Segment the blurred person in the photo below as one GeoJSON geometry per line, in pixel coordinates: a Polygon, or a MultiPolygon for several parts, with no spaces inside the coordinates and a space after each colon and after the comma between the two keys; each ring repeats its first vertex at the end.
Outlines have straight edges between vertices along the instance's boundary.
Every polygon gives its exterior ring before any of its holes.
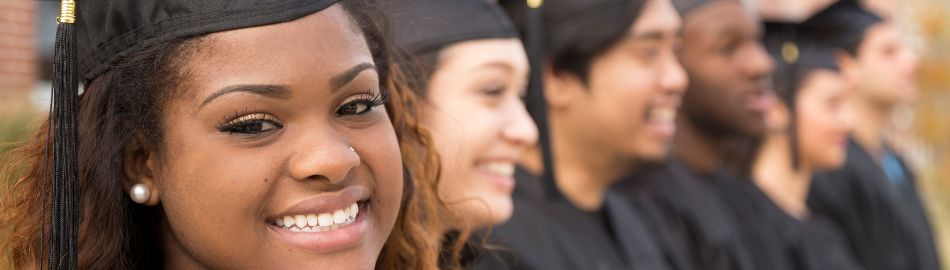
{"type": "Polygon", "coordinates": [[[430,132],[435,147],[441,158],[441,168],[438,186],[440,200],[445,201],[455,217],[444,222],[445,228],[431,228],[429,232],[434,240],[442,239],[444,256],[442,268],[458,268],[466,265],[448,265],[448,262],[459,262],[450,258],[460,256],[468,263],[478,252],[477,247],[466,248],[457,254],[464,243],[453,242],[459,234],[466,234],[472,229],[485,228],[508,220],[513,210],[511,195],[515,184],[514,175],[516,163],[526,149],[537,142],[537,130],[522,101],[528,78],[528,60],[517,31],[500,6],[486,1],[460,0],[400,0],[387,3],[396,43],[405,49],[413,59],[403,62],[406,72],[416,81],[413,90],[423,97],[421,123],[430,132]]]}
{"type": "MultiPolygon", "coordinates": [[[[501,245],[497,251],[485,256],[476,269],[668,269],[667,262],[662,258],[655,239],[642,224],[639,215],[621,195],[609,190],[610,186],[633,170],[642,157],[661,158],[666,152],[666,145],[675,130],[673,121],[679,98],[688,81],[674,55],[679,42],[680,20],[669,0],[630,1],[626,0],[574,1],[568,0],[548,0],[540,10],[545,48],[543,58],[543,101],[549,112],[539,117],[549,122],[553,167],[543,167],[541,150],[529,151],[516,177],[515,210],[511,220],[493,229],[488,236],[501,245]],[[556,172],[547,179],[542,170],[546,168],[556,172]]],[[[510,11],[527,31],[535,30],[523,2],[515,2],[510,11]]]]}
{"type": "Polygon", "coordinates": [[[843,74],[853,85],[850,100],[855,111],[856,125],[849,139],[846,162],[841,169],[816,176],[809,197],[809,204],[814,212],[829,216],[845,233],[851,248],[863,266],[869,269],[939,269],[940,265],[928,216],[917,189],[917,182],[914,174],[901,155],[892,148],[885,131],[894,109],[915,99],[916,89],[914,75],[918,58],[901,39],[898,30],[892,23],[864,9],[855,1],[842,0],[817,14],[804,24],[821,35],[825,41],[843,50],[837,58],[843,74]]]}
{"type": "Polygon", "coordinates": [[[663,245],[664,252],[678,269],[758,269],[753,263],[754,250],[744,245],[736,216],[725,200],[716,187],[722,181],[746,180],[750,174],[748,164],[752,155],[751,142],[765,133],[765,115],[774,103],[768,80],[774,64],[760,42],[763,30],[756,17],[740,1],[724,0],[698,1],[672,1],[683,18],[683,48],[678,57],[689,77],[689,85],[683,97],[682,104],[676,120],[676,133],[673,139],[672,156],[667,160],[642,169],[639,174],[623,181],[620,187],[640,210],[650,215],[647,221],[655,235],[670,235],[663,245]]]}
{"type": "Polygon", "coordinates": [[[265,268],[436,269],[437,248],[427,244],[425,228],[438,227],[440,212],[430,211],[438,201],[420,202],[437,191],[425,183],[435,183],[434,155],[416,122],[412,94],[404,86],[373,8],[358,1],[184,1],[165,0],[128,2],[78,1],[78,16],[68,13],[60,17],[52,117],[25,144],[3,159],[2,178],[16,181],[5,188],[0,215],[3,261],[18,269],[261,269],[265,268]],[[78,81],[88,86],[79,96],[78,81]]]}
{"type": "Polygon", "coordinates": [[[807,34],[797,30],[796,23],[766,23],[765,44],[778,63],[774,76],[776,94],[780,101],[767,115],[767,131],[758,145],[752,169],[752,182],[737,181],[725,182],[722,190],[731,195],[726,199],[738,216],[746,246],[757,248],[753,259],[758,269],[862,269],[850,251],[840,231],[823,216],[812,214],[806,205],[806,198],[814,171],[833,169],[843,165],[847,134],[851,118],[845,102],[849,88],[848,81],[844,79],[834,61],[835,48],[815,42],[807,34]]]}

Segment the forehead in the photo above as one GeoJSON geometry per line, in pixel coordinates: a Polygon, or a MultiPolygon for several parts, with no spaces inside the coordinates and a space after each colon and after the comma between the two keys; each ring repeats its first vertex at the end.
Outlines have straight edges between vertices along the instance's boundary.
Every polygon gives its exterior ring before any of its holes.
{"type": "Polygon", "coordinates": [[[523,46],[519,39],[513,38],[497,38],[493,39],[483,39],[473,40],[456,43],[447,47],[440,52],[439,61],[440,69],[448,66],[466,69],[481,67],[487,63],[498,63],[506,65],[510,68],[515,69],[526,69],[528,65],[526,55],[524,51],[523,46]]]}
{"type": "Polygon", "coordinates": [[[647,0],[639,14],[639,18],[635,21],[631,31],[634,36],[639,34],[646,33],[657,32],[665,34],[670,33],[678,33],[682,25],[680,17],[677,13],[670,0],[647,0]]]}
{"type": "Polygon", "coordinates": [[[705,39],[737,34],[747,32],[754,32],[759,30],[760,26],[754,14],[750,12],[738,1],[713,1],[692,11],[684,18],[684,27],[685,37],[690,38],[694,38],[705,39]]]}
{"type": "Polygon", "coordinates": [[[235,30],[211,34],[204,38],[201,48],[185,63],[187,71],[186,79],[200,91],[207,91],[217,85],[225,85],[243,83],[272,83],[292,86],[326,84],[332,76],[360,63],[372,63],[373,59],[368,47],[359,29],[350,19],[347,13],[337,4],[324,10],[290,22],[235,30]]]}

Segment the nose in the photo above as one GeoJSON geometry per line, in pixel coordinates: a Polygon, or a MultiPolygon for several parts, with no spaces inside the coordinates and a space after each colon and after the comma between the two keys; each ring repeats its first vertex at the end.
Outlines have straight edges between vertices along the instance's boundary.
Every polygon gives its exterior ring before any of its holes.
{"type": "Polygon", "coordinates": [[[309,134],[302,139],[298,145],[294,146],[297,150],[289,162],[288,169],[289,173],[294,180],[301,181],[310,181],[314,180],[327,182],[329,184],[336,184],[346,179],[350,172],[360,164],[361,160],[357,149],[349,144],[343,137],[338,134],[323,134],[321,135],[309,134]]]}
{"type": "Polygon", "coordinates": [[[507,102],[509,108],[505,114],[508,119],[506,119],[504,127],[502,128],[501,135],[502,139],[517,145],[527,147],[535,144],[538,139],[538,129],[534,122],[528,113],[524,104],[519,98],[513,97],[511,102],[507,102]]]}
{"type": "Polygon", "coordinates": [[[763,79],[768,76],[770,76],[774,69],[774,62],[761,43],[752,40],[748,46],[747,46],[749,53],[744,56],[737,59],[739,61],[743,61],[744,64],[743,69],[744,73],[749,77],[759,79],[763,79]]]}
{"type": "Polygon", "coordinates": [[[675,55],[670,55],[666,60],[660,75],[661,76],[660,81],[661,90],[665,93],[670,94],[680,94],[684,92],[688,84],[688,77],[686,73],[678,59],[675,55]]]}

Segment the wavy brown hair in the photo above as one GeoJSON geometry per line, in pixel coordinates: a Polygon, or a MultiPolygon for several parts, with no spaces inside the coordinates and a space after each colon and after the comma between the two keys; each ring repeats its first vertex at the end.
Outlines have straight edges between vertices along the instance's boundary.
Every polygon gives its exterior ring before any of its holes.
{"type": "MultiPolygon", "coordinates": [[[[142,50],[122,60],[109,71],[91,82],[79,100],[79,150],[80,222],[78,250],[78,265],[80,269],[161,269],[163,257],[158,221],[162,218],[161,210],[132,203],[124,190],[123,153],[133,143],[143,141],[160,150],[162,138],[160,126],[164,106],[182,73],[176,69],[194,51],[202,46],[201,37],[190,37],[161,43],[142,50]]],[[[437,195],[439,159],[431,145],[428,132],[419,126],[419,99],[407,86],[384,35],[385,25],[379,20],[380,14],[361,0],[345,0],[340,3],[363,32],[379,71],[381,87],[389,91],[390,99],[385,105],[398,137],[406,174],[402,206],[395,225],[377,261],[377,269],[436,269],[439,254],[437,241],[429,240],[429,228],[440,228],[448,211],[437,195]]],[[[0,267],[11,266],[17,269],[43,269],[45,225],[48,221],[48,189],[44,187],[49,124],[47,120],[27,141],[0,159],[0,180],[3,184],[0,208],[0,267]]]]}

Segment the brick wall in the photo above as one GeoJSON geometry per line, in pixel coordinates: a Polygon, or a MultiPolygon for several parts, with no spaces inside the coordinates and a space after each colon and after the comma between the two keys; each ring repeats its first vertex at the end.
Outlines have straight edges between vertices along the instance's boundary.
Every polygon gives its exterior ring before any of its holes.
{"type": "Polygon", "coordinates": [[[32,88],[37,76],[37,60],[35,32],[36,18],[36,1],[30,0],[0,0],[0,96],[16,96],[27,92],[32,88]]]}

